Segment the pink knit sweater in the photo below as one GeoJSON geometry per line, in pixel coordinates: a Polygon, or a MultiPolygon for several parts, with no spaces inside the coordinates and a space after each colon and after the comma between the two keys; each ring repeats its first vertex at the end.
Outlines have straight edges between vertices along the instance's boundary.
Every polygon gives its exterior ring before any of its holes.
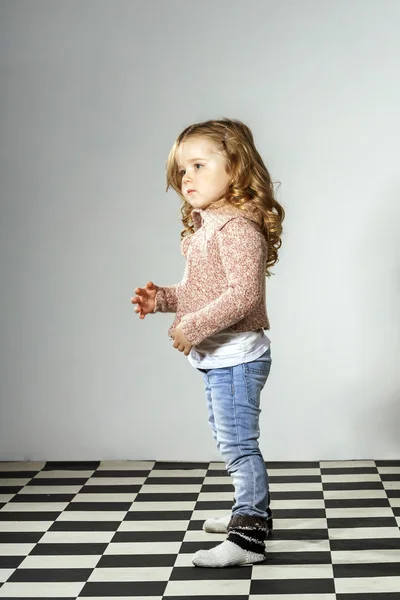
{"type": "Polygon", "coordinates": [[[208,337],[228,327],[237,332],[251,331],[270,328],[267,314],[265,296],[267,243],[261,231],[260,222],[261,217],[256,214],[225,206],[219,202],[204,209],[195,209],[191,212],[195,232],[181,241],[181,251],[186,260],[186,266],[182,281],[177,285],[159,287],[156,297],[154,312],[176,312],[175,320],[167,332],[171,338],[171,330],[181,324],[183,334],[194,347],[208,337]]]}

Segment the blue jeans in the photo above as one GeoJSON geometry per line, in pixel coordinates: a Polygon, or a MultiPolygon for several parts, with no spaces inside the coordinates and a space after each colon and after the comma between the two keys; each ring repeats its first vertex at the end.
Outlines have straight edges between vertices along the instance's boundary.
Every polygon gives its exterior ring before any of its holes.
{"type": "Polygon", "coordinates": [[[232,517],[238,515],[248,515],[267,519],[271,517],[268,474],[258,443],[259,434],[260,395],[269,375],[271,363],[271,353],[270,348],[256,360],[231,367],[208,369],[197,369],[203,373],[208,409],[208,419],[214,439],[226,465],[227,472],[232,476],[235,492],[234,505],[232,509],[232,517]]]}

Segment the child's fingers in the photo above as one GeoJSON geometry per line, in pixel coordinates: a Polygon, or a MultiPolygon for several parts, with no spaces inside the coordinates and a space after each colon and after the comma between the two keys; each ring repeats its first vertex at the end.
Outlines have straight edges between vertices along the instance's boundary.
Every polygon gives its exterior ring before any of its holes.
{"type": "Polygon", "coordinates": [[[144,288],[136,288],[135,290],[135,294],[138,294],[140,296],[144,296],[146,293],[146,289],[144,288]]]}
{"type": "Polygon", "coordinates": [[[138,307],[134,309],[134,313],[135,311],[141,319],[143,319],[145,315],[145,313],[140,309],[142,308],[138,307]]]}
{"type": "Polygon", "coordinates": [[[140,318],[144,318],[145,314],[147,314],[145,311],[144,307],[139,303],[138,303],[139,305],[134,308],[134,312],[138,313],[138,315],[140,318]]]}

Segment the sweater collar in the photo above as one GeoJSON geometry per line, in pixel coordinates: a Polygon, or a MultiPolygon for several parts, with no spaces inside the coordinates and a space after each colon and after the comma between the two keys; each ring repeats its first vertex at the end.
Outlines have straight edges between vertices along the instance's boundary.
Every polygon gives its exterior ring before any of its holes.
{"type": "Polygon", "coordinates": [[[236,217],[244,217],[262,226],[262,214],[257,210],[242,210],[232,205],[226,204],[225,200],[214,202],[205,209],[198,208],[194,209],[191,214],[194,227],[194,231],[196,231],[204,224],[214,225],[216,227],[224,225],[228,221],[236,217]]]}

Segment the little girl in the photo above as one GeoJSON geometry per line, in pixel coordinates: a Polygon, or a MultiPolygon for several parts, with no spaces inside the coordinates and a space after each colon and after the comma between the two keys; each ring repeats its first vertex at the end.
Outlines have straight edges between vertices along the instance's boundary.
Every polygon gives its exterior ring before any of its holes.
{"type": "Polygon", "coordinates": [[[171,185],[182,200],[181,212],[184,229],[181,233],[181,252],[187,260],[182,282],[171,286],[157,286],[151,282],[135,290],[136,295],[131,300],[140,318],[157,311],[176,313],[175,319],[168,332],[174,347],[187,356],[190,364],[203,374],[208,411],[208,419],[214,439],[233,480],[235,495],[231,514],[221,519],[208,519],[202,527],[207,532],[228,532],[226,541],[208,551],[200,550],[193,557],[194,566],[219,567],[257,563],[265,560],[265,540],[272,530],[268,475],[258,442],[259,434],[260,394],[268,377],[271,364],[270,341],[263,331],[269,329],[265,295],[265,277],[271,275],[269,269],[277,262],[285,211],[275,198],[271,178],[255,146],[251,130],[239,120],[221,119],[199,123],[188,127],[179,135],[170,152],[167,164],[167,191],[171,185]]]}

